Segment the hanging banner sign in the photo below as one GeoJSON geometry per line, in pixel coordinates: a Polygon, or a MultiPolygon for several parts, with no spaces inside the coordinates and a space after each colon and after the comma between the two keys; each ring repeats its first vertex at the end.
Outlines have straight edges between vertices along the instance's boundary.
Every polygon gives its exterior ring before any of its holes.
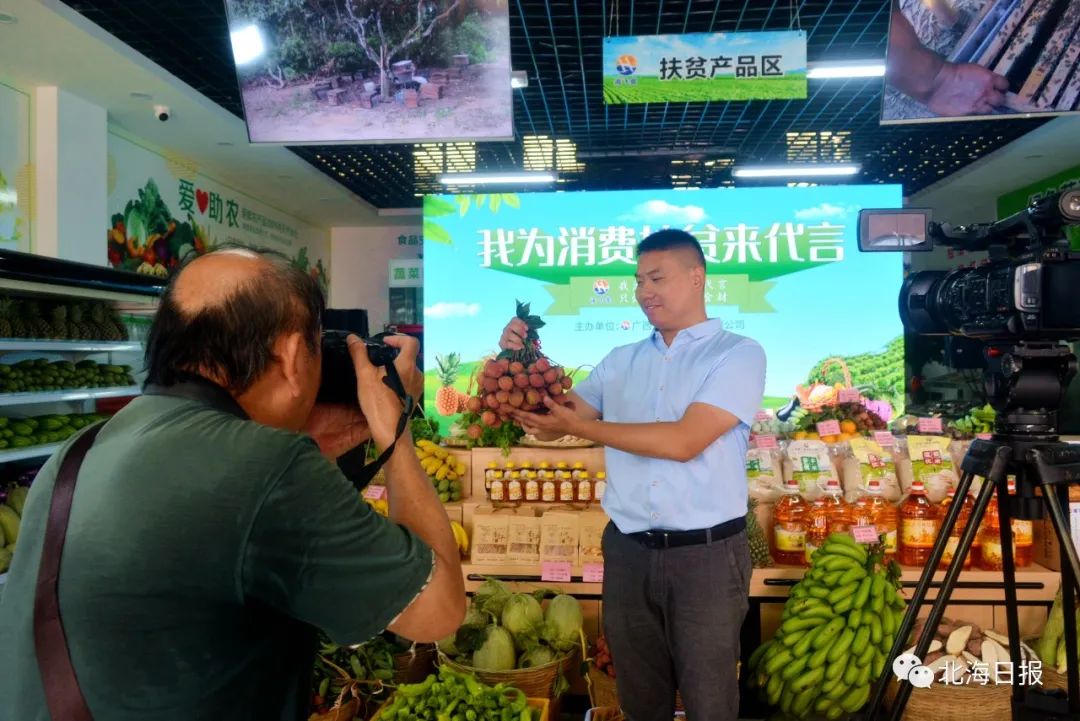
{"type": "Polygon", "coordinates": [[[740,33],[698,33],[694,34],[610,37],[604,40],[603,96],[606,104],[674,102],[803,99],[807,97],[806,33],[802,30],[740,33]]]}

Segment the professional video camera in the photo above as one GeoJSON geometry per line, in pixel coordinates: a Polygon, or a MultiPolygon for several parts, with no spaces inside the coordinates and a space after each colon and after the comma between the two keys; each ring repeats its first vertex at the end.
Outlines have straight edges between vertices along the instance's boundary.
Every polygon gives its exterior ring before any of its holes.
{"type": "Polygon", "coordinates": [[[1080,284],[1080,253],[1071,251],[1063,230],[1070,224],[1080,224],[1080,183],[1035,198],[1026,209],[995,223],[953,227],[932,222],[929,209],[861,210],[859,221],[859,249],[865,252],[895,251],[924,252],[939,245],[971,251],[988,251],[988,262],[981,266],[950,271],[925,271],[913,273],[903,282],[900,295],[900,314],[904,325],[912,332],[927,335],[959,335],[990,342],[1016,339],[1054,341],[1080,340],[1080,302],[1076,294],[1080,284]]]}

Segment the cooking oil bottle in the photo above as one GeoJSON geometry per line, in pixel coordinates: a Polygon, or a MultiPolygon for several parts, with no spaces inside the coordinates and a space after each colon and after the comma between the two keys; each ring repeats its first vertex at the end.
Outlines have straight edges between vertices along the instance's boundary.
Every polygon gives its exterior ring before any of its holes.
{"type": "Polygon", "coordinates": [[[798,480],[790,479],[785,482],[783,498],[774,507],[774,559],[777,563],[787,565],[806,565],[806,539],[808,527],[808,505],[801,495],[798,480]]]}
{"type": "Polygon", "coordinates": [[[831,533],[850,531],[851,521],[851,508],[843,498],[839,479],[832,478],[827,481],[823,494],[809,506],[807,517],[807,531],[805,545],[805,558],[808,565],[814,551],[822,545],[831,533]]]}
{"type": "MultiPolygon", "coordinates": [[[[970,520],[973,509],[974,501],[969,493],[962,500],[957,522],[951,532],[939,566],[943,570],[947,569],[955,555],[959,542],[960,537],[970,520]]],[[[947,492],[947,497],[941,502],[940,516],[943,520],[952,503],[957,502],[955,488],[950,487],[947,492]]],[[[965,558],[962,568],[967,570],[973,567],[973,554],[969,548],[969,552],[965,558]]]]}
{"type": "MultiPolygon", "coordinates": [[[[980,553],[976,563],[980,569],[994,571],[1003,569],[1003,558],[998,511],[999,500],[996,493],[988,505],[979,533],[980,553]]],[[[1033,529],[1031,521],[1011,518],[1010,523],[1013,536],[1012,548],[1015,568],[1031,566],[1033,559],[1033,529]]],[[[1010,476],[1007,482],[1007,486],[1010,496],[1016,492],[1015,478],[1010,476]]]]}
{"type": "Polygon", "coordinates": [[[898,560],[901,565],[910,566],[925,566],[929,558],[940,527],[937,509],[927,497],[924,485],[921,480],[916,479],[912,482],[908,496],[899,506],[899,531],[898,560]]]}
{"type": "Polygon", "coordinates": [[[886,560],[892,560],[897,552],[898,513],[896,506],[884,498],[880,480],[875,478],[869,480],[865,494],[856,501],[852,508],[852,526],[874,526],[879,537],[884,537],[884,548],[886,560]]]}
{"type": "MultiPolygon", "coordinates": [[[[1019,568],[1032,565],[1034,558],[1033,520],[1010,518],[1015,550],[1014,555],[1015,566],[1019,568]]],[[[1016,481],[1015,477],[1010,476],[1008,480],[1008,490],[1010,495],[1016,495],[1016,481]]]]}

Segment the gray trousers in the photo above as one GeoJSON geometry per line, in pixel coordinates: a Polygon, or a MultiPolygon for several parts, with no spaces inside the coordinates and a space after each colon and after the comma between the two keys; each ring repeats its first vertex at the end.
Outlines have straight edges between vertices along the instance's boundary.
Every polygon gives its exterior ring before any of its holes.
{"type": "Polygon", "coordinates": [[[654,550],[644,547],[609,523],[603,535],[604,574],[602,611],[604,631],[615,664],[618,698],[628,721],[672,721],[676,688],[681,694],[688,721],[737,721],[739,704],[737,668],[741,627],[748,608],[751,560],[745,532],[708,544],[654,550]]]}

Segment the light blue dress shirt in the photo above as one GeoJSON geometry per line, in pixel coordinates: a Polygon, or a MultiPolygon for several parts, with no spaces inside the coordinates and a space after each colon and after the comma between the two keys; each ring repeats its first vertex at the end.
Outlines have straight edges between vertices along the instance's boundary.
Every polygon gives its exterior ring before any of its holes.
{"type": "Polygon", "coordinates": [[[688,462],[649,458],[606,447],[605,452],[608,485],[601,505],[622,533],[633,533],[652,529],[675,530],[705,529],[747,514],[748,492],[745,464],[750,425],[762,402],[766,365],[764,350],[756,341],[723,330],[722,320],[711,319],[679,332],[669,348],[658,331],[646,340],[613,349],[574,391],[601,414],[604,421],[619,423],[677,422],[692,403],[701,402],[726,410],[742,422],[688,462]]]}

